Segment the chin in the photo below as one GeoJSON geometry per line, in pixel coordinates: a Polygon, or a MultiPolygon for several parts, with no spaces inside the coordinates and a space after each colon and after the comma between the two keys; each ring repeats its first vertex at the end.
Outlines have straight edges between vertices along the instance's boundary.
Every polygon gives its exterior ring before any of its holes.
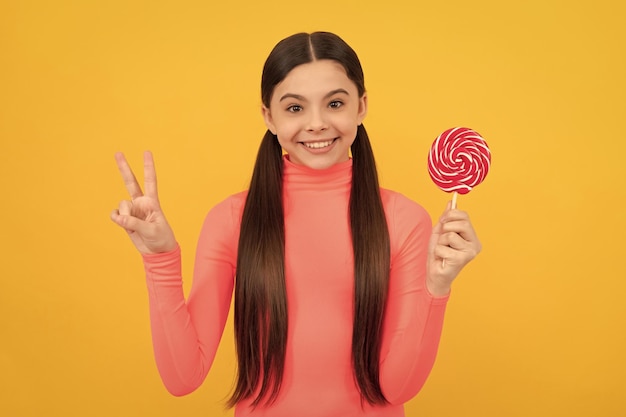
{"type": "Polygon", "coordinates": [[[323,170],[328,169],[339,163],[346,162],[334,159],[323,159],[319,158],[321,159],[303,161],[303,165],[315,170],[323,170]]]}

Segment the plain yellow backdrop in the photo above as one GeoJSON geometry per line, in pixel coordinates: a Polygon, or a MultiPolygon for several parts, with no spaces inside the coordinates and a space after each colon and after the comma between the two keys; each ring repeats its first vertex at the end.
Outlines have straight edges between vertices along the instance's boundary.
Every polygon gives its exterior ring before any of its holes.
{"type": "Polygon", "coordinates": [[[109,213],[126,194],[114,163],[113,152],[124,151],[141,178],[141,151],[151,149],[156,159],[162,204],[184,251],[185,286],[189,291],[195,244],[204,215],[215,203],[247,186],[257,147],[264,130],[260,112],[259,84],[263,61],[277,40],[299,31],[329,30],[338,33],[359,52],[365,71],[370,105],[367,125],[375,149],[383,185],[419,201],[436,219],[449,197],[432,184],[426,170],[426,156],[433,139],[446,128],[462,125],[477,129],[487,140],[493,152],[493,168],[483,184],[459,200],[460,207],[469,211],[484,246],[483,254],[465,270],[453,289],[437,363],[423,391],[405,407],[409,416],[626,416],[626,303],[624,153],[626,8],[622,1],[392,1],[239,2],[82,0],[38,1],[1,0],[0,9],[0,416],[221,416],[234,376],[232,325],[228,324],[215,364],[202,388],[187,397],[175,398],[163,389],[152,358],[146,294],[141,260],[122,231],[109,221],[109,213]]]}

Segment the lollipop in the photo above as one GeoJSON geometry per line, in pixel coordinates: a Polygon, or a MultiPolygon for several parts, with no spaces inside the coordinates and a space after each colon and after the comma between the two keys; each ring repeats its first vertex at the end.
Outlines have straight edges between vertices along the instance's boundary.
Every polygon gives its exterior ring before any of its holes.
{"type": "Polygon", "coordinates": [[[466,194],[483,181],[489,170],[491,159],[491,153],[485,140],[476,132],[468,128],[458,127],[447,130],[437,137],[430,150],[428,158],[428,170],[433,181],[440,189],[446,192],[453,192],[452,208],[456,208],[457,194],[466,194]]]}

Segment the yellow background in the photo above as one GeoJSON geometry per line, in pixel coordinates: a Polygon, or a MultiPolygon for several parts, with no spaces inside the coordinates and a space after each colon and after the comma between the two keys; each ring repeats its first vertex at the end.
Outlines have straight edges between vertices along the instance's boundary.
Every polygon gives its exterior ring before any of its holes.
{"type": "Polygon", "coordinates": [[[114,151],[123,150],[141,177],[141,151],[151,148],[156,158],[162,204],[184,250],[184,268],[188,292],[197,237],[205,212],[223,198],[246,187],[264,126],[260,114],[259,83],[263,60],[277,41],[297,31],[330,30],[339,34],[359,52],[365,71],[371,109],[366,124],[372,138],[384,186],[398,190],[423,204],[436,219],[449,197],[432,184],[426,170],[426,156],[433,139],[446,128],[459,125],[473,127],[486,138],[493,152],[493,168],[483,185],[459,200],[460,207],[470,212],[485,249],[458,279],[450,302],[438,360],[423,391],[406,406],[408,416],[626,416],[626,291],[625,140],[623,128],[626,111],[625,7],[621,1],[391,1],[223,2],[201,1],[5,1],[0,1],[0,258],[0,416],[220,416],[235,373],[232,328],[229,323],[215,365],[201,389],[185,398],[171,397],[162,386],[152,358],[145,286],[140,258],[124,234],[107,217],[126,194],[113,160],[114,151]]]}

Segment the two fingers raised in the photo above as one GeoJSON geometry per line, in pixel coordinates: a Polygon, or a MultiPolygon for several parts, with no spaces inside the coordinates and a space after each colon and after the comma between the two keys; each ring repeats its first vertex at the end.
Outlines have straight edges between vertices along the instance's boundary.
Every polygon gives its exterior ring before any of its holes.
{"type": "MultiPolygon", "coordinates": [[[[138,182],[123,153],[119,152],[115,154],[116,162],[127,190],[132,200],[144,195],[138,182]]],[[[158,200],[157,181],[153,157],[151,152],[147,151],[143,155],[144,171],[144,180],[145,196],[158,200]]]]}
{"type": "Polygon", "coordinates": [[[150,151],[146,151],[143,156],[144,168],[144,183],[145,195],[123,153],[119,152],[115,154],[116,163],[130,197],[130,200],[124,200],[120,202],[117,210],[113,210],[110,216],[113,221],[130,233],[140,230],[143,226],[143,222],[146,213],[142,213],[145,205],[158,207],[158,196],[156,175],[153,157],[150,151]],[[136,204],[142,207],[135,207],[136,204]]]}

